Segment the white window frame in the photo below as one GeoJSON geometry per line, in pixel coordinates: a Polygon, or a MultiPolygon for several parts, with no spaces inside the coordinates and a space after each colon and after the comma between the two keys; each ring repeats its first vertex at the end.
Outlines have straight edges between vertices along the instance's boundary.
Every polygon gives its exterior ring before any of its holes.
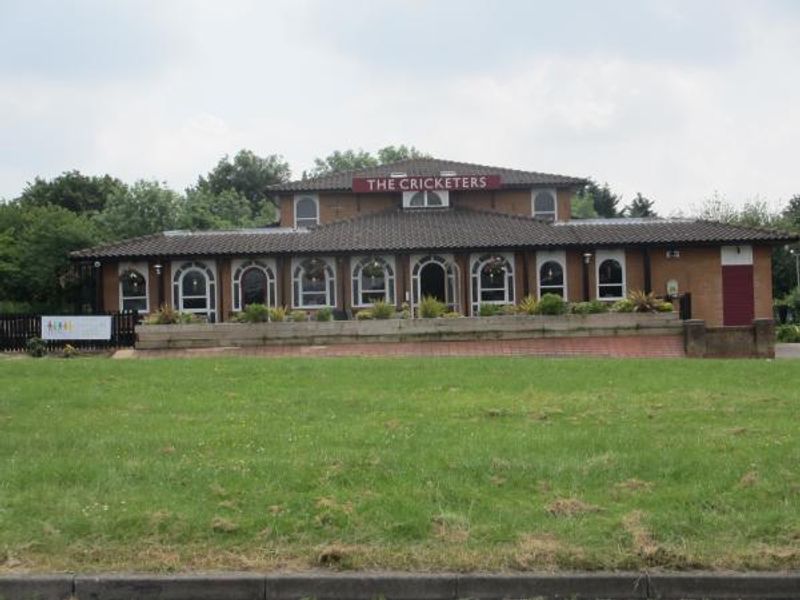
{"type": "Polygon", "coordinates": [[[195,260],[173,261],[171,270],[172,276],[173,306],[181,312],[206,315],[209,322],[215,322],[219,308],[218,287],[218,277],[216,265],[216,261],[212,260],[197,259],[195,260]],[[199,298],[203,296],[183,296],[183,280],[190,271],[199,271],[207,278],[206,293],[206,309],[190,308],[184,308],[184,298],[199,298]]]}
{"type": "Polygon", "coordinates": [[[292,259],[292,308],[297,309],[315,309],[328,307],[332,308],[336,306],[337,293],[336,287],[337,281],[337,267],[335,259],[331,257],[305,256],[292,259]],[[302,267],[302,263],[313,259],[322,260],[325,264],[325,293],[328,303],[324,304],[305,304],[302,299],[306,295],[319,294],[322,292],[303,292],[302,287],[302,275],[298,275],[298,269],[302,267]]]}
{"type": "Polygon", "coordinates": [[[505,305],[514,303],[515,286],[514,253],[490,252],[470,255],[470,275],[471,315],[477,315],[481,304],[505,305]],[[504,300],[482,300],[483,291],[495,291],[501,288],[488,288],[484,290],[481,285],[480,273],[486,263],[496,257],[502,258],[508,265],[503,279],[504,283],[504,300]]]}
{"type": "Polygon", "coordinates": [[[538,299],[545,293],[548,293],[550,289],[562,288],[563,292],[563,300],[568,301],[568,278],[566,253],[563,249],[558,251],[537,251],[536,256],[536,265],[537,287],[538,299]],[[555,262],[561,266],[563,274],[563,285],[557,286],[542,286],[541,268],[549,262],[555,262]]]}
{"type": "MultiPolygon", "coordinates": [[[[352,306],[357,307],[368,307],[373,306],[373,302],[365,302],[363,297],[364,291],[361,285],[361,273],[363,268],[368,262],[376,260],[381,261],[384,267],[384,298],[386,302],[391,305],[396,305],[396,274],[397,274],[394,256],[388,255],[363,255],[351,257],[351,286],[352,306]],[[356,284],[358,288],[358,293],[356,293],[356,284]]],[[[375,290],[370,290],[371,293],[375,293],[375,290]]]]}
{"type": "Polygon", "coordinates": [[[265,275],[267,279],[267,289],[266,306],[271,307],[276,304],[278,296],[278,280],[275,260],[271,258],[254,258],[252,259],[236,259],[231,262],[231,294],[233,309],[235,311],[240,311],[244,309],[243,302],[243,296],[241,282],[242,277],[247,270],[254,268],[261,270],[265,275]]]}
{"type": "MultiPolygon", "coordinates": [[[[624,249],[611,249],[607,250],[597,250],[595,254],[595,298],[602,301],[616,301],[627,297],[627,280],[626,255],[624,249]],[[604,261],[610,259],[615,260],[620,264],[622,272],[622,296],[612,296],[600,297],[600,291],[601,285],[599,279],[600,266],[604,261]]],[[[604,287],[617,286],[621,284],[602,284],[604,287]]]]}
{"type": "Polygon", "coordinates": [[[460,293],[461,271],[452,254],[442,253],[438,254],[419,254],[411,255],[409,263],[409,273],[412,286],[410,303],[412,314],[416,316],[416,309],[422,300],[421,279],[422,270],[431,263],[438,265],[443,270],[445,281],[445,302],[450,310],[457,312],[461,311],[460,293]]]}
{"type": "Polygon", "coordinates": [[[449,201],[449,190],[415,190],[411,191],[403,191],[403,207],[406,208],[416,209],[431,208],[445,208],[450,206],[449,201]],[[424,201],[423,206],[410,206],[411,199],[418,193],[424,193],[424,201]],[[429,205],[428,196],[429,192],[435,193],[442,199],[442,204],[438,205],[429,205]]]}
{"type": "Polygon", "coordinates": [[[531,191],[531,215],[534,217],[547,217],[552,216],[553,222],[558,221],[559,216],[558,213],[558,196],[556,188],[539,188],[533,188],[531,191]],[[547,192],[551,194],[554,200],[554,211],[549,211],[537,213],[535,209],[535,199],[537,194],[543,192],[547,192]]]}
{"type": "Polygon", "coordinates": [[[145,300],[145,309],[139,309],[137,314],[145,314],[149,313],[150,302],[149,297],[150,288],[148,263],[144,262],[121,262],[118,264],[119,290],[119,311],[124,313],[124,300],[145,300]],[[132,271],[134,271],[143,277],[145,282],[145,293],[141,296],[124,296],[123,291],[122,276],[132,271]]]}
{"type": "MultiPolygon", "coordinates": [[[[309,225],[305,224],[301,226],[298,223],[297,208],[300,201],[304,199],[309,199],[314,202],[316,209],[316,216],[313,225],[318,225],[320,221],[320,206],[318,193],[310,193],[308,194],[296,194],[293,199],[294,221],[294,227],[297,229],[306,229],[309,225]]],[[[303,218],[304,221],[310,221],[310,218],[303,218]]]]}

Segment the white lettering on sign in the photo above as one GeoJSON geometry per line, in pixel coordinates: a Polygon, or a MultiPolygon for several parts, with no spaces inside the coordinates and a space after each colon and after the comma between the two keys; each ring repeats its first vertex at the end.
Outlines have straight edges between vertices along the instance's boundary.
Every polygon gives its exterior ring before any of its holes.
{"type": "Polygon", "coordinates": [[[501,179],[499,175],[464,175],[460,176],[432,176],[353,178],[352,183],[352,190],[357,193],[368,193],[393,192],[447,190],[485,190],[498,189],[501,185],[501,179]]]}
{"type": "Polygon", "coordinates": [[[42,339],[47,340],[111,340],[111,316],[41,316],[41,325],[42,339]]]}

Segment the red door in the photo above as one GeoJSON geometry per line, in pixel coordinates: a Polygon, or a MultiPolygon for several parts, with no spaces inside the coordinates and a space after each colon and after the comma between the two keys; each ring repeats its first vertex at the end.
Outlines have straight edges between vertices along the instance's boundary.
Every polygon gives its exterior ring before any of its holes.
{"type": "Polygon", "coordinates": [[[754,298],[753,265],[723,265],[722,271],[723,317],[723,326],[751,325],[754,316],[754,298]]]}

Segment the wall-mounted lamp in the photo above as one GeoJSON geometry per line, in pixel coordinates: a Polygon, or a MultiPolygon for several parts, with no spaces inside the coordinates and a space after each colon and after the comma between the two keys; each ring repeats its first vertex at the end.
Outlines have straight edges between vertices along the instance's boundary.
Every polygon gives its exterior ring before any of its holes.
{"type": "Polygon", "coordinates": [[[100,268],[101,264],[101,262],[96,260],[93,264],[94,268],[100,268]]]}
{"type": "Polygon", "coordinates": [[[588,265],[591,262],[592,258],[592,254],[589,252],[587,252],[582,254],[584,263],[588,265]]]}
{"type": "Polygon", "coordinates": [[[158,263],[154,265],[154,269],[157,275],[161,275],[163,269],[163,265],[159,263],[158,263]]]}

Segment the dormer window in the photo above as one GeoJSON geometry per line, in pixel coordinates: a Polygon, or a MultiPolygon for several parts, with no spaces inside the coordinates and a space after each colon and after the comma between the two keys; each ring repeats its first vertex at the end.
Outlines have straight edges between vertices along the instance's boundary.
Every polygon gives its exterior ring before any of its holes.
{"type": "Polygon", "coordinates": [[[296,228],[305,228],[314,226],[319,223],[319,201],[316,195],[307,194],[295,196],[294,201],[294,222],[296,228]]]}
{"type": "Polygon", "coordinates": [[[405,192],[403,192],[403,204],[404,208],[436,208],[449,206],[449,192],[445,190],[405,192]]]}
{"type": "Polygon", "coordinates": [[[555,190],[549,189],[534,189],[532,192],[532,213],[535,218],[550,222],[557,220],[557,207],[556,194],[555,190]]]}

